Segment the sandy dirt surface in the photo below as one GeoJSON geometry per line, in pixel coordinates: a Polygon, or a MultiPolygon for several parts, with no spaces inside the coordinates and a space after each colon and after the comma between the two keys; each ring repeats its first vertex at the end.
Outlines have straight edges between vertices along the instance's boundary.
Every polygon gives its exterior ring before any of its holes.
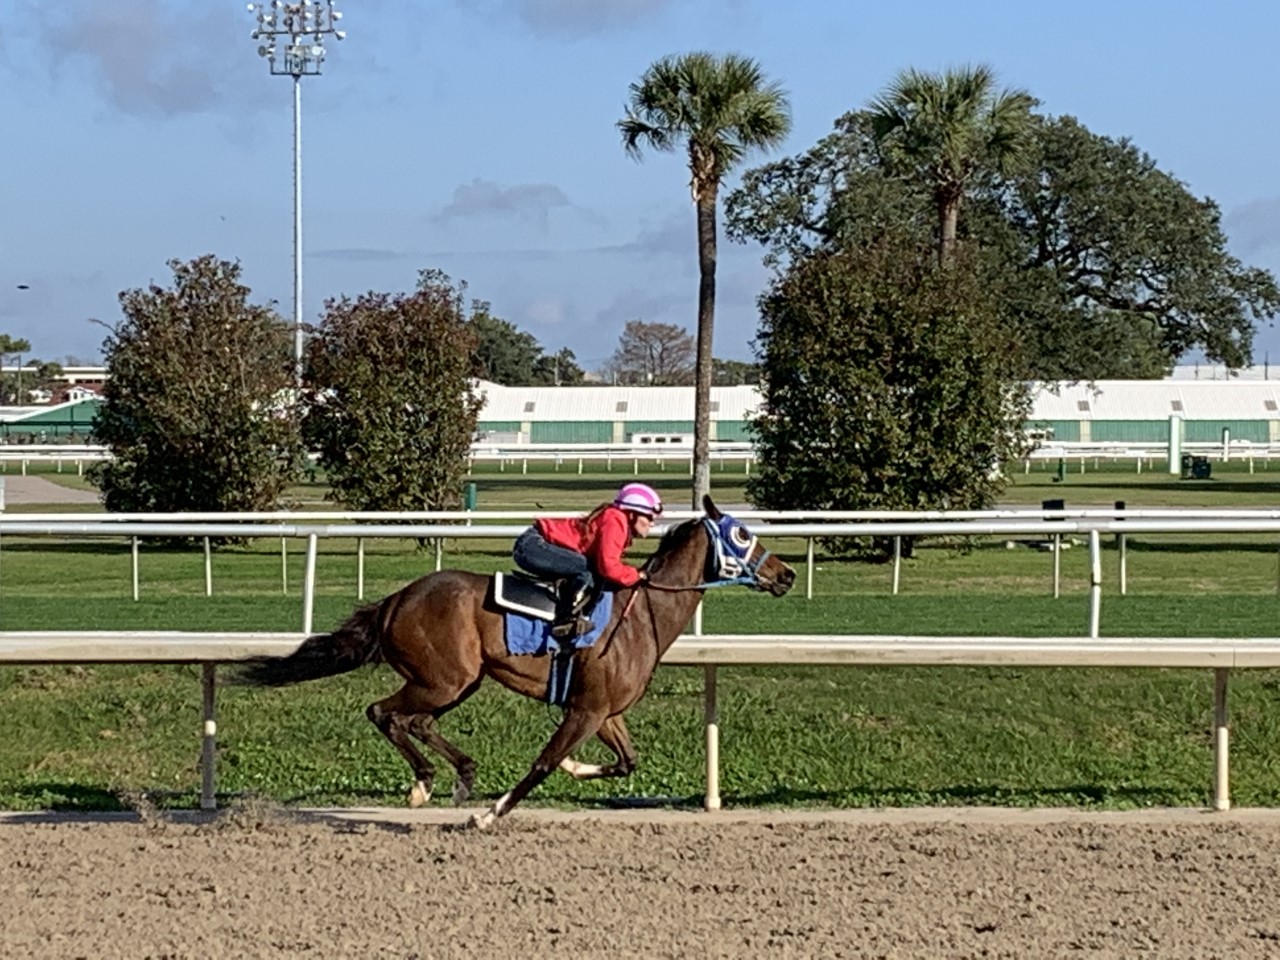
{"type": "Polygon", "coordinates": [[[3,477],[4,487],[4,497],[6,504],[99,503],[98,491],[73,489],[59,484],[39,476],[7,474],[3,477]]]}
{"type": "Polygon", "coordinates": [[[1273,814],[1078,815],[982,813],[667,815],[656,812],[564,815],[520,810],[485,834],[451,828],[458,815],[347,817],[262,810],[237,809],[208,820],[10,817],[0,821],[0,955],[7,957],[182,958],[193,957],[1062,957],[1066,956],[1191,958],[1280,956],[1280,818],[1273,814]]]}

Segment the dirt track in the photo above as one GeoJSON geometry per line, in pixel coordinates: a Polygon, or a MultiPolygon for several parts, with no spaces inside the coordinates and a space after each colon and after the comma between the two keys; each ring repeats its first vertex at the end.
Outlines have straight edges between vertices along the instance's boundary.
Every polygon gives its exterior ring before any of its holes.
{"type": "Polygon", "coordinates": [[[1050,815],[908,818],[857,814],[839,820],[766,814],[717,821],[680,815],[574,817],[518,813],[489,833],[459,832],[432,822],[367,822],[240,810],[208,822],[0,822],[0,953],[7,957],[538,957],[1055,957],[1068,955],[1206,957],[1280,956],[1280,821],[1274,816],[1077,817],[1063,822],[1050,815]]]}

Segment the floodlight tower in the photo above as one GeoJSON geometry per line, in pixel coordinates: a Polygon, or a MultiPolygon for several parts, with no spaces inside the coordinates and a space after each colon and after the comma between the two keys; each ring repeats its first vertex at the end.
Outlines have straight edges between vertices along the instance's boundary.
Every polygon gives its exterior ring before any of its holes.
{"type": "Polygon", "coordinates": [[[342,41],[346,32],[336,27],[343,14],[335,8],[334,0],[270,0],[247,5],[249,12],[256,14],[257,27],[250,36],[262,42],[257,49],[260,56],[267,60],[272,75],[293,77],[293,97],[294,153],[293,163],[294,211],[293,237],[294,283],[293,315],[296,376],[301,387],[303,369],[302,242],[302,200],[301,77],[320,75],[325,55],[324,41],[330,36],[342,41]]]}

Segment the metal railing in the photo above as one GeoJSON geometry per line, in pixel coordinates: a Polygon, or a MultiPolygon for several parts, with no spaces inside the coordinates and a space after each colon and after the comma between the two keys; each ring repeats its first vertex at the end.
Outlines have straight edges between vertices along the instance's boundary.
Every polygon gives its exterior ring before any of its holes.
{"type": "MultiPolygon", "coordinates": [[[[721,807],[717,667],[724,665],[916,665],[1055,667],[1206,668],[1214,671],[1214,809],[1230,809],[1229,772],[1228,678],[1231,669],[1280,667],[1280,639],[1169,638],[989,637],[805,635],[703,635],[682,634],[661,661],[667,665],[702,666],[704,673],[704,714],[706,761],[705,808],[712,811],[721,807]]],[[[0,664],[165,663],[202,665],[201,808],[216,808],[216,668],[218,664],[292,653],[306,634],[274,633],[118,632],[0,632],[0,664]]]]}

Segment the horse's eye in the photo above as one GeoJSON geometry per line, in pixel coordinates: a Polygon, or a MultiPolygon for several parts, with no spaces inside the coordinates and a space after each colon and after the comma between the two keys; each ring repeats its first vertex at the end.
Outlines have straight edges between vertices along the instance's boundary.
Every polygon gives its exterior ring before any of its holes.
{"type": "Polygon", "coordinates": [[[740,526],[736,526],[732,528],[730,535],[733,542],[739,547],[744,548],[750,544],[751,537],[746,528],[740,526]]]}

